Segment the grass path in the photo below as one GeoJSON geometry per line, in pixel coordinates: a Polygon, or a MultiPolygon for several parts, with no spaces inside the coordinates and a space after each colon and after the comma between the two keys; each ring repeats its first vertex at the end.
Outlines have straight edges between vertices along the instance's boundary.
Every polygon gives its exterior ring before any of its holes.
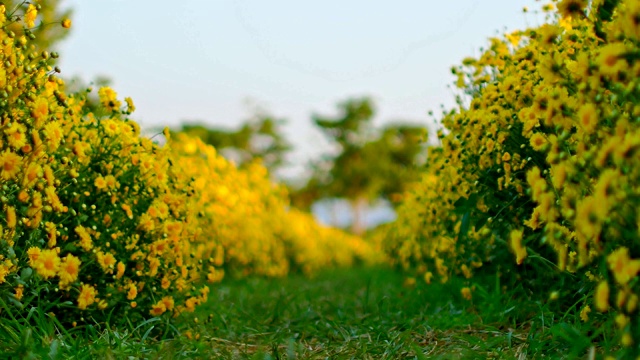
{"type": "Polygon", "coordinates": [[[522,356],[527,335],[524,329],[513,329],[503,323],[493,326],[487,323],[469,301],[462,299],[452,286],[418,284],[408,287],[401,275],[386,268],[357,268],[327,271],[312,279],[296,275],[277,280],[249,279],[224,283],[213,292],[210,301],[198,310],[194,334],[199,333],[199,341],[211,356],[230,358],[268,359],[317,358],[343,359],[467,358],[517,358],[522,356]]]}
{"type": "MultiPolygon", "coordinates": [[[[581,322],[574,318],[555,319],[552,312],[539,304],[518,302],[513,295],[503,293],[498,281],[493,289],[476,288],[472,301],[464,300],[459,292],[460,284],[426,284],[419,280],[412,285],[406,283],[403,275],[385,267],[327,270],[310,279],[299,275],[278,279],[251,278],[225,281],[212,287],[209,301],[198,308],[197,312],[179,318],[173,323],[156,318],[143,323],[120,326],[85,326],[64,330],[54,327],[45,314],[32,312],[39,326],[18,328],[11,331],[22,345],[1,348],[14,351],[12,358],[47,359],[387,359],[508,359],[576,358],[588,353],[591,340],[581,338],[576,328],[581,322]]],[[[6,328],[0,327],[0,345],[7,336],[6,328]]]]}

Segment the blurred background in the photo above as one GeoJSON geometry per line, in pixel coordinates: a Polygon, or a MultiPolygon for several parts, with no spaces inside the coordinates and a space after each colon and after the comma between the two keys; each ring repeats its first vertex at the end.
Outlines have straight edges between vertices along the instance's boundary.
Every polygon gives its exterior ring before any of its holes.
{"type": "Polygon", "coordinates": [[[490,0],[412,1],[344,1],[326,0],[321,2],[237,0],[126,1],[122,0],[40,0],[43,8],[55,9],[55,16],[69,15],[74,24],[64,39],[51,35],[51,43],[60,53],[60,67],[72,90],[110,84],[121,97],[132,96],[138,110],[131,116],[149,133],[159,133],[165,125],[176,131],[187,131],[202,138],[240,166],[260,157],[275,179],[289,185],[293,205],[313,211],[320,220],[361,233],[372,226],[393,219],[393,207],[405,189],[418,177],[417,168],[427,160],[426,147],[436,141],[437,120],[444,109],[455,107],[454,77],[450,69],[464,58],[481,54],[477,44],[487,44],[487,38],[508,31],[538,25],[544,20],[537,14],[522,10],[534,7],[535,1],[490,0]]]}

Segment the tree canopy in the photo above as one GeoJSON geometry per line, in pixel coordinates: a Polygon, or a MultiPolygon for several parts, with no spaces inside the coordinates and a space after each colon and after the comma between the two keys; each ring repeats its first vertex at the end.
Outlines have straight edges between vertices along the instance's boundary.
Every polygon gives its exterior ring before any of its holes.
{"type": "Polygon", "coordinates": [[[326,155],[314,165],[312,175],[305,187],[293,193],[293,201],[296,206],[308,207],[314,202],[323,198],[343,198],[350,202],[354,211],[354,221],[352,225],[352,232],[359,233],[363,232],[362,212],[367,206],[379,199],[387,200],[391,203],[397,202],[401,193],[406,189],[407,185],[417,179],[419,162],[427,130],[419,126],[395,123],[376,130],[371,121],[375,114],[375,107],[371,99],[365,97],[346,100],[338,105],[338,115],[334,117],[315,115],[311,118],[315,124],[335,147],[336,155],[326,155]]]}

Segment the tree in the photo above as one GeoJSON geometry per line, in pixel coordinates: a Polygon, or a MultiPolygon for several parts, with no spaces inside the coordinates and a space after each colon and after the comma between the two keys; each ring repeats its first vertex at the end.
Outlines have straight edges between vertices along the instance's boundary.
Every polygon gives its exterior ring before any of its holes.
{"type": "Polygon", "coordinates": [[[263,111],[257,111],[255,115],[247,121],[237,130],[209,127],[200,123],[188,123],[183,124],[180,131],[200,138],[204,142],[215,147],[224,156],[242,166],[256,160],[260,159],[268,170],[273,173],[285,163],[285,156],[292,148],[282,133],[282,127],[284,120],[278,119],[263,111]]]}
{"type": "Polygon", "coordinates": [[[360,234],[364,233],[363,212],[373,202],[380,199],[385,199],[393,203],[397,202],[397,194],[402,193],[408,184],[418,177],[416,162],[421,151],[426,133],[425,128],[409,125],[390,125],[379,131],[374,128],[371,121],[375,113],[375,109],[371,99],[366,98],[350,99],[338,105],[339,114],[333,118],[314,115],[312,120],[335,146],[337,155],[328,155],[315,164],[313,173],[306,186],[292,194],[292,203],[297,206],[309,207],[313,202],[323,198],[342,198],[349,201],[353,210],[354,218],[351,229],[353,233],[360,234]]]}

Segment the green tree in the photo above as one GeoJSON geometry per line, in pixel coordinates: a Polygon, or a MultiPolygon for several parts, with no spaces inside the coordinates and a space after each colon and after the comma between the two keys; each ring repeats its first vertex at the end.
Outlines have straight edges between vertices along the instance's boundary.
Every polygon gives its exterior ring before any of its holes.
{"type": "Polygon", "coordinates": [[[352,233],[360,234],[364,233],[363,213],[373,202],[382,199],[395,203],[408,184],[418,178],[417,161],[422,151],[426,129],[417,126],[393,124],[379,130],[374,129],[371,121],[375,113],[372,99],[366,98],[350,99],[338,105],[339,114],[335,117],[313,116],[314,122],[334,146],[337,156],[326,155],[314,165],[313,173],[306,186],[292,193],[292,201],[294,205],[308,208],[315,201],[325,198],[340,198],[348,200],[351,204],[354,216],[351,228],[352,233]]]}

